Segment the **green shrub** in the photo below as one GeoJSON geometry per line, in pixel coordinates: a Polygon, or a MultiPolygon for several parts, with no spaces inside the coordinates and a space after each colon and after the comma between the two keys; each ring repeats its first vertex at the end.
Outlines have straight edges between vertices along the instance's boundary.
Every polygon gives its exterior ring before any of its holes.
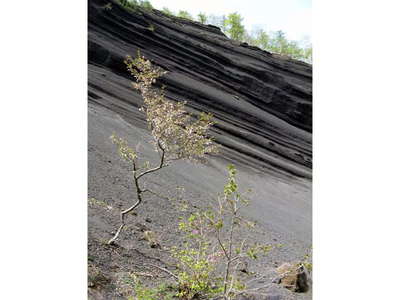
{"type": "Polygon", "coordinates": [[[253,228],[256,224],[244,219],[239,212],[241,208],[249,204],[248,200],[239,192],[236,180],[236,170],[232,164],[228,168],[228,182],[224,185],[223,193],[217,200],[214,206],[204,210],[198,209],[186,219],[182,219],[178,226],[180,231],[185,235],[186,242],[180,247],[171,248],[172,257],[177,260],[178,296],[182,299],[191,299],[198,295],[209,297],[222,296],[226,299],[233,299],[246,291],[246,283],[239,278],[238,271],[247,259],[257,259],[259,255],[268,253],[272,249],[272,245],[264,245],[248,243],[245,239],[240,238],[238,229],[242,227],[253,228]]]}
{"type": "Polygon", "coordinates": [[[228,15],[228,16],[224,21],[224,25],[225,25],[227,29],[226,30],[229,35],[230,38],[239,41],[243,40],[245,29],[242,23],[243,18],[237,13],[232,13],[228,15]]]}
{"type": "Polygon", "coordinates": [[[139,6],[148,11],[152,11],[153,10],[153,6],[151,5],[150,1],[146,0],[139,0],[139,6]]]}
{"type": "Polygon", "coordinates": [[[204,13],[199,13],[198,16],[198,20],[203,24],[205,24],[207,21],[207,15],[204,13]]]}
{"type": "Polygon", "coordinates": [[[136,276],[133,276],[134,287],[133,287],[135,295],[128,298],[128,300],[170,300],[174,299],[174,296],[176,292],[169,287],[165,284],[162,284],[158,286],[152,288],[144,286],[136,276]]]}
{"type": "Polygon", "coordinates": [[[170,10],[166,7],[163,7],[162,10],[163,13],[169,16],[174,16],[175,14],[174,12],[170,10]]]}
{"type": "Polygon", "coordinates": [[[179,11],[177,16],[181,18],[184,18],[189,20],[193,20],[193,17],[186,11],[180,10],[182,11],[179,11]]]}

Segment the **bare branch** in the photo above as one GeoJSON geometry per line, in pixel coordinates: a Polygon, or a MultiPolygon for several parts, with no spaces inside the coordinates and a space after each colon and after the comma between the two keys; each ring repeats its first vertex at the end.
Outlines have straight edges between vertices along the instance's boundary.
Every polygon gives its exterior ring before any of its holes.
{"type": "Polygon", "coordinates": [[[145,171],[137,176],[137,180],[141,178],[141,177],[145,175],[159,170],[165,166],[164,164],[165,160],[165,151],[163,147],[161,146],[160,141],[157,142],[158,146],[160,149],[162,154],[161,156],[159,165],[156,167],[145,171]]]}
{"type": "Polygon", "coordinates": [[[146,265],[157,268],[158,269],[168,274],[174,278],[174,279],[178,281],[179,279],[179,277],[174,274],[170,271],[164,268],[160,267],[156,265],[150,264],[146,264],[146,265]]]}
{"type": "Polygon", "coordinates": [[[115,242],[122,230],[125,226],[125,215],[129,213],[135,209],[142,201],[142,196],[141,198],[142,191],[139,185],[138,179],[136,176],[136,163],[137,162],[133,161],[133,169],[134,169],[133,173],[134,177],[134,181],[136,188],[137,198],[138,198],[137,202],[127,209],[122,211],[120,214],[121,224],[113,238],[108,241],[108,244],[112,244],[115,243],[115,242]]]}
{"type": "Polygon", "coordinates": [[[223,251],[226,258],[229,259],[229,257],[228,253],[223,244],[220,238],[220,231],[218,228],[217,235],[217,240],[219,244],[223,251]]]}

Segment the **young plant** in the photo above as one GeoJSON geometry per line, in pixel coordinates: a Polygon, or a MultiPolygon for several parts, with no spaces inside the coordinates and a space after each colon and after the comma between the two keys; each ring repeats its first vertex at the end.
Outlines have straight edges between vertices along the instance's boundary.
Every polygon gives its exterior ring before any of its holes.
{"type": "Polygon", "coordinates": [[[190,20],[193,20],[193,17],[186,11],[180,10],[178,13],[177,17],[178,15],[178,17],[190,20]]]}
{"type": "Polygon", "coordinates": [[[249,203],[238,190],[236,179],[236,170],[232,164],[228,168],[228,181],[224,187],[223,194],[218,198],[217,205],[207,210],[199,210],[194,213],[186,220],[179,223],[179,229],[186,234],[186,241],[181,248],[172,248],[172,255],[178,262],[178,296],[182,299],[191,299],[196,295],[201,295],[207,297],[221,296],[226,300],[234,299],[239,295],[246,292],[246,284],[239,278],[238,273],[248,259],[257,259],[259,254],[266,253],[271,249],[272,245],[249,244],[246,239],[240,239],[238,230],[242,227],[254,228],[254,223],[245,220],[241,214],[241,209],[249,203]]]}
{"type": "Polygon", "coordinates": [[[232,13],[228,15],[228,16],[224,21],[224,25],[225,25],[227,29],[226,30],[229,35],[230,38],[237,41],[241,41],[243,38],[245,32],[245,28],[242,24],[243,19],[240,14],[236,13],[232,13]]]}
{"type": "Polygon", "coordinates": [[[139,0],[139,4],[143,9],[147,11],[151,11],[153,10],[153,6],[151,5],[150,1],[146,0],[139,0]]]}
{"type": "Polygon", "coordinates": [[[144,286],[138,278],[137,276],[133,275],[132,277],[134,286],[134,290],[135,296],[129,297],[128,300],[173,300],[174,298],[174,292],[170,290],[168,286],[164,284],[151,288],[144,286]]]}
{"type": "Polygon", "coordinates": [[[178,291],[177,296],[181,299],[191,299],[198,295],[210,297],[218,294],[221,290],[221,278],[216,278],[216,261],[219,255],[216,247],[212,248],[212,244],[209,239],[210,230],[209,225],[202,212],[197,212],[190,215],[188,219],[179,223],[179,230],[185,233],[187,238],[182,247],[173,247],[171,250],[172,257],[177,260],[177,265],[178,291]]]}
{"type": "Polygon", "coordinates": [[[153,10],[153,6],[151,4],[148,0],[119,0],[119,3],[124,7],[130,11],[135,12],[140,6],[143,10],[147,11],[151,11],[153,10]]]}
{"type": "Polygon", "coordinates": [[[204,13],[200,12],[198,15],[198,20],[203,24],[205,24],[207,21],[207,15],[204,13]]]}
{"type": "Polygon", "coordinates": [[[157,165],[152,167],[149,161],[145,161],[142,165],[135,150],[128,145],[127,141],[113,134],[111,137],[112,142],[117,145],[118,151],[120,156],[131,164],[133,168],[133,178],[136,189],[136,202],[131,206],[120,213],[121,223],[113,238],[109,240],[109,244],[114,243],[125,226],[125,216],[142,203],[144,194],[151,191],[143,188],[143,179],[151,174],[167,167],[172,161],[181,160],[201,161],[205,159],[206,154],[217,152],[217,147],[211,138],[207,137],[207,133],[209,129],[213,124],[211,114],[201,113],[197,119],[190,114],[186,112],[185,107],[186,102],[174,102],[170,101],[165,98],[164,88],[160,89],[153,87],[158,78],[167,73],[160,68],[154,65],[138,53],[138,57],[134,59],[128,55],[125,61],[128,70],[135,77],[136,81],[132,86],[142,94],[144,103],[141,109],[146,115],[147,122],[152,134],[155,150],[159,155],[159,161],[157,165]]]}
{"type": "Polygon", "coordinates": [[[163,7],[162,10],[162,12],[168,16],[174,16],[175,14],[175,13],[166,7],[163,7]]]}
{"type": "Polygon", "coordinates": [[[138,1],[136,0],[119,0],[119,3],[124,7],[131,10],[135,10],[136,9],[138,5],[138,1]]]}

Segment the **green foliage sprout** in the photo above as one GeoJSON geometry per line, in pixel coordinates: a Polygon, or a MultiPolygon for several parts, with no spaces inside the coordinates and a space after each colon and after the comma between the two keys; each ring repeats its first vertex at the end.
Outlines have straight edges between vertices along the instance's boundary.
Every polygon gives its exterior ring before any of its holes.
{"type": "Polygon", "coordinates": [[[248,200],[240,194],[236,178],[237,172],[233,165],[228,165],[228,179],[223,189],[223,193],[217,200],[217,204],[209,209],[195,211],[186,220],[182,219],[178,226],[179,230],[186,235],[186,241],[182,247],[173,247],[171,251],[172,257],[177,260],[178,272],[178,298],[183,299],[191,299],[198,295],[209,298],[220,296],[227,300],[233,299],[246,292],[246,284],[238,276],[238,270],[244,263],[246,259],[256,259],[262,254],[266,254],[272,249],[272,245],[249,244],[245,239],[241,240],[237,232],[240,227],[254,228],[254,223],[244,219],[239,212],[241,208],[249,204],[248,200]]]}
{"type": "Polygon", "coordinates": [[[178,15],[178,17],[190,20],[193,20],[193,18],[187,11],[181,10],[178,13],[177,17],[178,15]]]}
{"type": "MultiPolygon", "coordinates": [[[[248,32],[242,23],[244,18],[237,12],[224,16],[207,15],[201,11],[197,16],[197,20],[203,24],[209,23],[212,25],[220,27],[222,31],[235,41],[245,42],[251,45],[256,46],[264,50],[307,62],[312,64],[312,45],[301,46],[297,41],[291,41],[287,39],[284,32],[280,30],[275,32],[266,33],[263,29],[259,29],[253,32],[248,32]]],[[[121,5],[131,11],[136,11],[139,7],[147,11],[151,11],[154,9],[149,0],[119,0],[121,5]]],[[[161,10],[168,16],[175,16],[189,20],[194,20],[190,13],[184,10],[179,11],[177,14],[165,7],[161,10]]]]}
{"type": "Polygon", "coordinates": [[[206,14],[201,12],[201,13],[198,14],[198,20],[203,24],[205,24],[207,21],[207,16],[206,14]]]}
{"type": "Polygon", "coordinates": [[[224,25],[225,25],[227,29],[226,30],[229,35],[231,39],[239,41],[242,40],[245,32],[245,29],[242,23],[243,18],[237,13],[232,13],[228,15],[228,16],[225,20],[224,25]]]}

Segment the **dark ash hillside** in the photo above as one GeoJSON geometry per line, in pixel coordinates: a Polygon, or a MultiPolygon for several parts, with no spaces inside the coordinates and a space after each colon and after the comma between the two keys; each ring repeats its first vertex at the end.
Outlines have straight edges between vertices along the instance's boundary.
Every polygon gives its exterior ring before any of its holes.
{"type": "Polygon", "coordinates": [[[89,68],[89,95],[90,100],[114,109],[130,118],[134,117],[129,113],[142,103],[140,97],[134,92],[126,90],[125,81],[105,85],[101,74],[96,73],[96,67],[112,72],[114,76],[130,79],[123,61],[127,54],[136,55],[138,49],[148,58],[170,72],[161,81],[167,88],[168,97],[175,100],[189,100],[188,105],[194,109],[212,112],[218,121],[215,131],[216,140],[246,159],[251,158],[256,165],[287,172],[304,177],[311,177],[312,80],[312,67],[305,63],[275,56],[257,48],[233,42],[224,36],[218,28],[167,16],[160,12],[133,14],[115,4],[111,10],[102,9],[107,1],[90,1],[89,6],[89,64],[94,67],[89,68]],[[111,104],[100,97],[103,92],[116,97],[111,104]],[[120,84],[124,84],[125,89],[121,92],[120,84]]]}
{"type": "MultiPolygon", "coordinates": [[[[148,251],[143,242],[137,241],[137,230],[128,231],[120,241],[120,250],[99,247],[99,240],[108,240],[118,223],[118,209],[129,205],[134,194],[128,168],[119,158],[108,138],[114,131],[125,138],[133,145],[140,143],[142,155],[151,160],[155,158],[151,147],[145,143],[150,137],[143,114],[137,110],[142,104],[141,96],[129,85],[132,80],[123,61],[126,55],[135,56],[138,50],[147,58],[169,72],[158,82],[166,86],[167,98],[178,101],[187,100],[189,109],[194,113],[201,111],[212,112],[217,122],[211,133],[223,147],[221,156],[210,159],[209,165],[201,166],[182,163],[155,176],[148,184],[155,186],[172,188],[174,184],[184,186],[193,200],[200,202],[220,192],[225,180],[225,168],[229,161],[238,166],[240,186],[253,188],[252,206],[247,214],[259,223],[267,241],[277,241],[285,245],[284,249],[271,253],[270,265],[301,258],[311,243],[312,111],[312,68],[309,64],[272,54],[254,47],[230,40],[216,27],[165,15],[159,11],[147,12],[140,10],[131,13],[113,1],[111,11],[103,7],[111,1],[89,0],[88,5],[88,43],[89,155],[89,197],[105,202],[117,210],[110,212],[102,208],[89,209],[89,255],[94,258],[93,262],[109,276],[130,268],[133,259],[137,263],[144,259],[142,253],[156,255],[153,249],[148,251]],[[127,262],[116,262],[122,256],[127,262]]],[[[138,211],[138,216],[131,218],[132,225],[150,218],[152,223],[146,224],[156,231],[169,230],[165,238],[165,243],[174,240],[174,210],[159,199],[150,199],[138,211]]],[[[110,299],[116,295],[114,291],[96,294],[95,298],[110,299]]]]}

